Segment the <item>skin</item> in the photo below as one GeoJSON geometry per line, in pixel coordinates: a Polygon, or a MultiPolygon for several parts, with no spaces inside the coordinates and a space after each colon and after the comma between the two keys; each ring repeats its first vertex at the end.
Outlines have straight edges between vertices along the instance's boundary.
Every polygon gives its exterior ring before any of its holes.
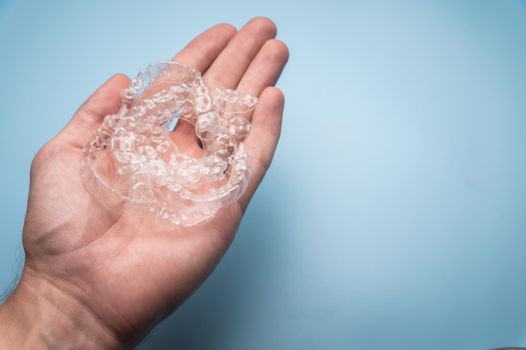
{"type": "MultiPolygon", "coordinates": [[[[170,314],[194,292],[214,269],[233,240],[244,211],[270,164],[279,138],[284,102],[283,94],[274,86],[288,58],[288,49],[284,43],[275,39],[276,27],[270,19],[259,17],[251,20],[238,31],[231,25],[219,24],[199,35],[175,56],[175,60],[200,70],[212,86],[237,89],[260,97],[252,119],[253,128],[245,143],[251,155],[252,172],[247,191],[238,201],[222,209],[213,220],[188,228],[162,226],[128,207],[120,216],[110,212],[87,193],[79,177],[81,150],[87,140],[100,124],[104,116],[116,112],[121,104],[120,91],[129,85],[129,78],[121,74],[114,75],[87,99],[63,130],[38,152],[32,163],[29,200],[23,236],[26,259],[21,280],[16,290],[0,309],[0,348],[12,349],[39,348],[98,348],[129,348],[135,345],[161,320],[170,314]]],[[[173,139],[184,148],[199,150],[191,125],[180,122],[173,132],[173,139]]]]}

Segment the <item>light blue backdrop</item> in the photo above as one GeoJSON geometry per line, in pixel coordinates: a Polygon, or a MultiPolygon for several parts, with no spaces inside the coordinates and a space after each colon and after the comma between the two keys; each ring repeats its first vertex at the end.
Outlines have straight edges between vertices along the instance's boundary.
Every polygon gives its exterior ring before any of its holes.
{"type": "Polygon", "coordinates": [[[292,57],[279,85],[287,97],[283,136],[272,168],[252,203],[233,246],[211,278],[180,310],[156,329],[142,345],[142,349],[178,348],[183,349],[481,349],[507,345],[526,345],[526,2],[517,0],[408,2],[294,1],[19,1],[0,0],[0,181],[1,212],[0,288],[7,289],[23,259],[20,238],[27,195],[29,163],[36,150],[59,130],[86,96],[115,71],[132,74],[149,62],[170,57],[191,38],[213,23],[228,21],[239,27],[254,15],[267,15],[279,25],[279,37],[288,43],[292,57]]]}

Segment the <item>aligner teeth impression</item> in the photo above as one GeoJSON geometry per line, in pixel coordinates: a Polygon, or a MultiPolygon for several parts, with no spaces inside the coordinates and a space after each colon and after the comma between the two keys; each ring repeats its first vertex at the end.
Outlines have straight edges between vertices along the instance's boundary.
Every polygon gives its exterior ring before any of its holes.
{"type": "Polygon", "coordinates": [[[249,156],[243,142],[251,130],[250,116],[257,103],[257,98],[234,90],[209,87],[199,71],[172,60],[150,65],[133,78],[129,87],[122,92],[123,101],[119,112],[105,117],[102,124],[85,146],[81,177],[86,187],[102,204],[119,211],[126,204],[148,208],[156,216],[164,221],[183,226],[191,226],[213,218],[220,208],[238,199],[245,191],[250,173],[249,156]],[[171,130],[176,121],[182,120],[192,126],[199,142],[191,135],[178,135],[171,130]]]}

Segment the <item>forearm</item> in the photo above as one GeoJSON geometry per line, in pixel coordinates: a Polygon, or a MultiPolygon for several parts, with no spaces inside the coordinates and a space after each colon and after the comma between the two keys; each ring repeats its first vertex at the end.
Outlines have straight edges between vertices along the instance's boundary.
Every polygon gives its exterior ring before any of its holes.
{"type": "Polygon", "coordinates": [[[86,308],[73,298],[60,290],[44,279],[33,275],[26,270],[18,287],[5,304],[0,307],[0,349],[111,349],[123,348],[112,333],[101,324],[86,308]]]}

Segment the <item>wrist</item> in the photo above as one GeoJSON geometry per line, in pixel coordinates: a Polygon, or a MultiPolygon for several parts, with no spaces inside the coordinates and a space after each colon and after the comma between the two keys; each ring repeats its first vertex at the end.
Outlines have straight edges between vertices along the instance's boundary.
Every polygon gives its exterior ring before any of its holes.
{"type": "Polygon", "coordinates": [[[15,291],[0,308],[0,349],[9,349],[13,348],[22,349],[44,348],[59,349],[63,348],[86,349],[90,348],[105,349],[115,349],[123,347],[113,333],[85,307],[77,300],[55,286],[45,278],[39,276],[26,268],[19,284],[15,291]]]}

